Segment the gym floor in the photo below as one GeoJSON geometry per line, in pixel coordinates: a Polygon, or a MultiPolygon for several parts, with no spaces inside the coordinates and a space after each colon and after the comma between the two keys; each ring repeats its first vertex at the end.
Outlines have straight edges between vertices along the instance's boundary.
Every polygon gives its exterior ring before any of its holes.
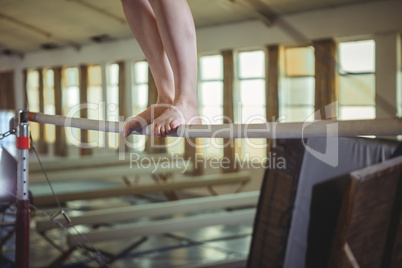
{"type": "MultiPolygon", "coordinates": [[[[163,267],[191,267],[223,261],[247,258],[251,240],[252,230],[252,223],[235,224],[212,226],[199,229],[146,237],[135,237],[122,240],[110,241],[87,245],[87,249],[79,247],[61,264],[56,267],[99,267],[100,265],[94,258],[103,259],[104,263],[110,263],[109,267],[116,268],[139,267],[143,268],[150,267],[154,268],[163,267]],[[125,254],[119,256],[125,249],[143,240],[143,242],[125,254]]],[[[61,252],[33,229],[35,224],[31,224],[30,257],[30,267],[37,268],[46,267],[61,256],[61,252]]],[[[15,237],[11,237],[4,245],[2,254],[4,258],[0,260],[1,268],[12,267],[9,261],[13,262],[15,258],[15,237]]],[[[154,195],[145,197],[128,197],[111,200],[111,203],[141,204],[163,200],[163,195],[154,195]]],[[[47,231],[46,236],[63,250],[66,250],[66,229],[59,228],[47,231]]],[[[86,201],[75,201],[68,204],[69,210],[79,210],[84,211],[98,207],[102,202],[95,200],[90,202],[86,201]]],[[[4,215],[4,221],[13,221],[13,212],[10,208],[4,215]]],[[[3,238],[10,231],[12,227],[6,227],[1,230],[3,238]]],[[[131,222],[113,226],[114,228],[125,227],[136,223],[131,222]]],[[[88,227],[76,226],[77,230],[82,234],[88,227]]],[[[48,214],[56,209],[48,209],[48,214]]],[[[202,212],[196,212],[192,215],[200,214],[202,212]]],[[[98,228],[106,228],[109,226],[102,226],[98,228]]],[[[74,234],[70,227],[69,232],[74,234]]],[[[150,219],[142,219],[146,221],[150,219]]]]}

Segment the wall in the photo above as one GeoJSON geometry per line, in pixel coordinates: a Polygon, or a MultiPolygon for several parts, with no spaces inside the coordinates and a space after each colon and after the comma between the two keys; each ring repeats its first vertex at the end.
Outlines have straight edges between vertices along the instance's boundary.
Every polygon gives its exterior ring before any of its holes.
{"type": "MultiPolygon", "coordinates": [[[[305,42],[309,40],[333,37],[340,39],[359,36],[372,38],[386,34],[390,38],[378,38],[376,42],[386,42],[388,48],[394,45],[390,39],[397,40],[402,29],[402,17],[399,13],[402,9],[402,1],[380,1],[312,11],[289,15],[275,21],[273,26],[268,27],[259,21],[250,21],[197,29],[198,51],[204,53],[233,48],[234,49],[262,46],[269,44],[291,44],[305,42]]],[[[139,60],[145,58],[134,38],[103,44],[92,44],[84,46],[78,51],[73,48],[66,48],[53,51],[38,51],[29,53],[22,59],[16,57],[0,56],[0,70],[9,69],[15,69],[17,107],[23,107],[22,90],[22,69],[27,68],[62,66],[76,66],[82,63],[103,65],[118,60],[139,60]]],[[[387,89],[385,94],[392,94],[391,99],[396,103],[394,88],[390,89],[387,75],[381,75],[376,83],[377,89],[381,89],[383,84],[387,89]]],[[[391,70],[387,68],[397,68],[398,64],[386,64],[386,72],[396,73],[400,70],[391,70]]],[[[382,69],[377,63],[377,70],[382,69]]],[[[380,43],[378,47],[384,47],[380,43]]]]}

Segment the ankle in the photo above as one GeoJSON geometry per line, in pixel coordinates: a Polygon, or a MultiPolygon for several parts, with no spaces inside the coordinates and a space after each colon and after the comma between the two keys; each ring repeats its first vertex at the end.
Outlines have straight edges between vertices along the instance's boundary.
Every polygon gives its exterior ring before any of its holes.
{"type": "Polygon", "coordinates": [[[187,107],[198,107],[198,100],[196,96],[191,97],[189,96],[184,96],[183,95],[176,97],[174,100],[174,105],[177,105],[187,107]]]}
{"type": "Polygon", "coordinates": [[[173,97],[168,96],[158,95],[157,100],[157,104],[173,104],[174,102],[174,101],[173,97]]]}

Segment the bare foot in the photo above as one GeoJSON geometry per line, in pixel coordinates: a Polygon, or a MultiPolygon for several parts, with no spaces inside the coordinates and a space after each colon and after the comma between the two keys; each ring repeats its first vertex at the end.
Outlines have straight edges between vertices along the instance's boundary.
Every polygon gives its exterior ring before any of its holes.
{"type": "Polygon", "coordinates": [[[126,137],[130,135],[133,131],[138,131],[150,124],[157,118],[167,109],[172,105],[170,104],[159,103],[157,104],[151,105],[151,106],[141,113],[133,117],[128,121],[127,122],[124,127],[124,134],[126,137]]]}
{"type": "Polygon", "coordinates": [[[152,126],[152,131],[154,135],[158,138],[162,138],[167,136],[174,130],[178,128],[178,126],[186,124],[186,125],[190,125],[201,124],[201,122],[198,111],[198,104],[192,104],[188,103],[176,102],[168,108],[163,111],[161,115],[154,120],[152,126]]]}

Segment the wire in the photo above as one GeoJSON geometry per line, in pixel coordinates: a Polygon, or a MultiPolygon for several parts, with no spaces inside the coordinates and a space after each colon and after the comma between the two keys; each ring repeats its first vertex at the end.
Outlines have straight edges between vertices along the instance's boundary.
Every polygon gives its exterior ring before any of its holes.
{"type": "Polygon", "coordinates": [[[30,134],[30,141],[31,147],[33,150],[40,165],[42,171],[50,188],[53,196],[55,199],[58,207],[62,210],[62,208],[55,192],[44,168],[38,154],[36,149],[33,143],[33,139],[31,133],[30,134]]]}
{"type": "Polygon", "coordinates": [[[63,229],[66,234],[71,237],[71,235],[67,229],[69,227],[73,228],[76,233],[84,241],[95,251],[95,256],[92,256],[91,252],[85,247],[83,243],[76,238],[75,239],[80,248],[84,249],[84,250],[89,257],[97,262],[102,267],[108,267],[107,262],[106,264],[105,259],[102,255],[90,242],[84,235],[82,235],[72,223],[63,209],[59,201],[52,185],[49,179],[41,161],[38,153],[33,143],[32,135],[30,133],[30,143],[36,157],[43,173],[50,188],[53,196],[55,198],[59,211],[56,215],[51,215],[39,209],[33,205],[30,205],[31,207],[40,212],[44,215],[50,218],[52,222],[53,222],[61,228],[63,229]],[[67,222],[68,226],[56,219],[55,218],[60,214],[62,214],[67,222]]]}

